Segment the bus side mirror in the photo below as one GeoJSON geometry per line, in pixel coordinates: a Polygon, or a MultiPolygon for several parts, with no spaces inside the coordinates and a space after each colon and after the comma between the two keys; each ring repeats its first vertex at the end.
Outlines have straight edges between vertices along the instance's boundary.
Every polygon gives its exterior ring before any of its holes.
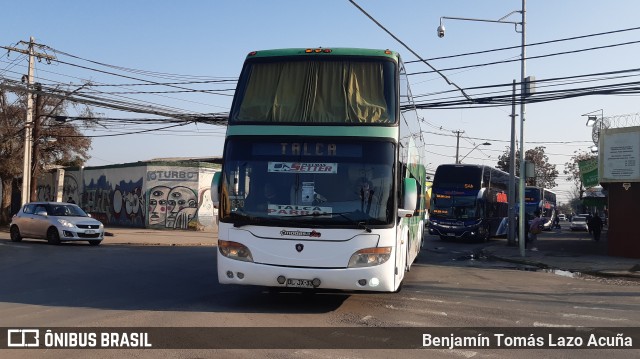
{"type": "Polygon", "coordinates": [[[417,206],[418,197],[417,184],[416,180],[412,178],[405,178],[403,185],[403,191],[404,195],[403,200],[403,208],[398,208],[398,217],[411,217],[413,216],[417,206]]]}
{"type": "Polygon", "coordinates": [[[219,208],[220,200],[220,190],[219,192],[222,173],[220,172],[216,172],[213,177],[211,185],[211,198],[214,208],[219,208]]]}

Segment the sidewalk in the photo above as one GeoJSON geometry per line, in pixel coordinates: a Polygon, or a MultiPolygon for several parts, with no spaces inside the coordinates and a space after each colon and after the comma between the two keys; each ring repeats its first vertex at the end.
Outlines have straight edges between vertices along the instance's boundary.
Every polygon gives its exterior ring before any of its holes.
{"type": "Polygon", "coordinates": [[[115,244],[119,245],[182,246],[215,246],[218,238],[217,227],[213,230],[199,231],[188,230],[152,229],[139,228],[107,227],[105,236],[102,245],[108,245],[115,244]]]}
{"type": "MultiPolygon", "coordinates": [[[[138,245],[143,246],[147,245],[152,246],[196,246],[200,245],[207,246],[215,246],[217,242],[217,228],[210,230],[202,231],[184,230],[132,228],[122,227],[113,227],[107,226],[105,229],[105,236],[101,245],[138,245]]],[[[9,231],[9,226],[0,226],[0,239],[10,240],[9,231]]]]}
{"type": "Polygon", "coordinates": [[[539,236],[536,244],[538,251],[525,250],[525,256],[523,257],[518,246],[508,246],[506,239],[493,239],[495,243],[483,249],[483,254],[490,258],[507,262],[523,264],[545,269],[561,270],[578,273],[608,277],[624,277],[640,279],[640,259],[612,256],[607,255],[607,229],[603,231],[600,241],[595,242],[587,232],[572,232],[567,229],[560,231],[543,232],[539,236]]]}

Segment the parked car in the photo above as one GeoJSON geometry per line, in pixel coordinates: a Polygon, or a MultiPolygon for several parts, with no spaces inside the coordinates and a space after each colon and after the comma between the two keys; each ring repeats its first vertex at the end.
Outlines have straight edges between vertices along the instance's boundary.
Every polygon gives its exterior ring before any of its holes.
{"type": "Polygon", "coordinates": [[[63,241],[87,241],[92,245],[99,245],[104,237],[104,227],[101,222],[91,217],[75,204],[56,202],[31,202],[24,205],[17,214],[13,216],[10,226],[10,236],[12,241],[19,242],[22,238],[45,239],[51,244],[58,244],[63,241]]]}
{"type": "Polygon", "coordinates": [[[579,230],[584,231],[588,231],[587,217],[582,215],[574,215],[571,221],[570,228],[572,231],[579,230]]]}
{"type": "Polygon", "coordinates": [[[566,221],[567,219],[566,215],[564,214],[559,214],[558,217],[560,221],[566,221]]]}

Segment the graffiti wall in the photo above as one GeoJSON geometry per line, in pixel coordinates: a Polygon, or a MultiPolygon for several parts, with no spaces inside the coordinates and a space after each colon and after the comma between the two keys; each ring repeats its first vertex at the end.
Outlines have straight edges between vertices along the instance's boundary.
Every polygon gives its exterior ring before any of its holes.
{"type": "Polygon", "coordinates": [[[82,176],[83,186],[79,202],[85,211],[106,224],[130,227],[145,227],[145,209],[143,192],[145,166],[128,167],[84,168],[82,176]]]}
{"type": "Polygon", "coordinates": [[[64,173],[64,182],[61,188],[56,188],[55,175],[51,173],[45,174],[39,179],[38,192],[38,200],[54,201],[56,190],[62,191],[62,200],[77,203],[87,212],[107,225],[144,228],[205,230],[212,229],[216,225],[214,208],[211,199],[210,186],[215,170],[210,164],[195,162],[186,163],[154,162],[98,167],[67,169],[64,173]]]}
{"type": "Polygon", "coordinates": [[[199,168],[195,167],[153,166],[148,166],[146,174],[147,188],[148,217],[147,224],[148,228],[193,229],[197,229],[198,196],[199,176],[200,178],[199,168]]]}
{"type": "Polygon", "coordinates": [[[216,170],[207,168],[200,168],[200,177],[198,191],[199,204],[197,220],[198,229],[204,230],[212,228],[216,225],[217,209],[214,209],[211,197],[211,183],[216,170]]]}

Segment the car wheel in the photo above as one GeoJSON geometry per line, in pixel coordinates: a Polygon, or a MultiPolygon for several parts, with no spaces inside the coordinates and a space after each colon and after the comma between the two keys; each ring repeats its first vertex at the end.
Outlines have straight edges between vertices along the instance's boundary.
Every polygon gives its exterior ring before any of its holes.
{"type": "Polygon", "coordinates": [[[16,225],[15,225],[10,228],[10,237],[12,242],[20,242],[22,239],[19,229],[16,225]]]}
{"type": "Polygon", "coordinates": [[[60,244],[60,237],[58,231],[55,227],[51,227],[47,232],[47,240],[49,244],[56,245],[60,244]]]}
{"type": "Polygon", "coordinates": [[[91,240],[93,241],[88,241],[91,246],[97,246],[101,244],[101,240],[91,240]]]}

